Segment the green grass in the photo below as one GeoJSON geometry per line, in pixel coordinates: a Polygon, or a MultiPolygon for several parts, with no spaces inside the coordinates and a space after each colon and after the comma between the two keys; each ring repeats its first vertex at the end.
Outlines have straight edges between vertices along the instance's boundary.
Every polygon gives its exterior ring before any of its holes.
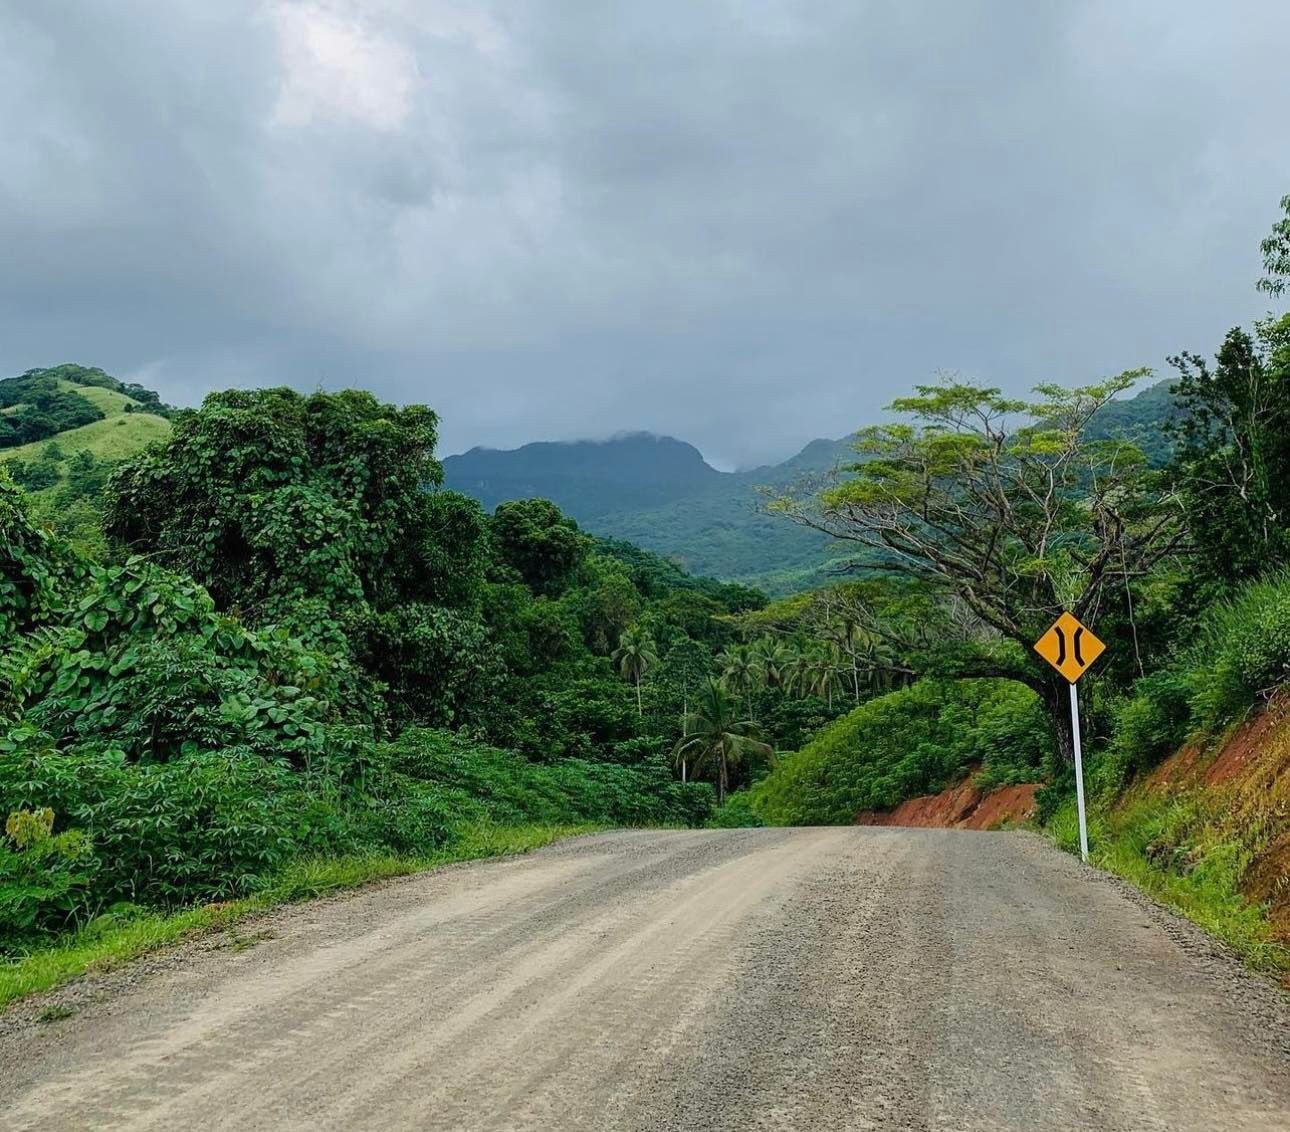
{"type": "Polygon", "coordinates": [[[0,460],[17,459],[28,461],[38,459],[46,445],[55,441],[62,450],[66,459],[85,449],[98,458],[117,460],[133,455],[152,442],[167,437],[171,423],[164,418],[148,413],[124,413],[59,433],[54,437],[4,450],[0,455],[0,460]]]}
{"type": "MultiPolygon", "coordinates": [[[[1265,971],[1290,972],[1290,950],[1275,939],[1262,906],[1250,902],[1240,891],[1239,881],[1251,857],[1250,849],[1233,838],[1220,836],[1195,799],[1148,796],[1128,799],[1110,813],[1094,809],[1089,815],[1090,862],[1114,873],[1229,945],[1248,965],[1265,971]]],[[[1054,813],[1045,830],[1067,852],[1078,853],[1078,817],[1073,800],[1054,813]]]]}
{"type": "Polygon", "coordinates": [[[83,386],[60,378],[57,383],[60,389],[76,393],[84,398],[109,417],[124,414],[127,407],[138,403],[123,393],[108,388],[93,386],[83,386]]]}
{"type": "MultiPolygon", "coordinates": [[[[299,860],[282,873],[266,890],[238,900],[209,904],[173,913],[146,913],[120,923],[107,916],[50,947],[39,949],[0,965],[0,1009],[23,997],[54,988],[90,971],[108,971],[143,955],[209,932],[231,927],[248,916],[279,905],[301,901],[380,880],[412,874],[463,861],[524,853],[555,841],[602,828],[594,825],[468,826],[451,845],[425,856],[371,855],[299,860]]],[[[251,946],[265,936],[235,936],[233,947],[251,946]]]]}

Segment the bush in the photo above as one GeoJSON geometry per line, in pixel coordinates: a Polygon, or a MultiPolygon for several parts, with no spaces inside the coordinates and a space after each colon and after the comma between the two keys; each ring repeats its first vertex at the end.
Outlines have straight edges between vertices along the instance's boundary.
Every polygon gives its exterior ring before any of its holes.
{"type": "Polygon", "coordinates": [[[0,948],[12,949],[41,932],[57,928],[87,912],[90,887],[97,863],[89,838],[79,830],[53,834],[54,812],[48,808],[41,810],[19,810],[9,814],[4,835],[0,835],[0,948]]]}
{"type": "Polygon", "coordinates": [[[771,824],[850,824],[861,810],[892,808],[908,798],[940,790],[960,780],[971,764],[984,763],[984,773],[1003,781],[1036,777],[1052,742],[1037,696],[1018,684],[1000,680],[924,681],[869,701],[818,733],[801,751],[783,757],[768,777],[751,788],[750,804],[758,815],[771,824]]]}
{"type": "Polygon", "coordinates": [[[1244,586],[1232,599],[1213,605],[1201,622],[1201,640],[1189,658],[1188,677],[1191,690],[1190,700],[1195,723],[1210,729],[1231,721],[1290,678],[1290,573],[1282,573],[1271,578],[1244,586]]]}
{"type": "Polygon", "coordinates": [[[481,817],[503,824],[538,822],[565,824],[588,822],[616,824],[702,824],[712,807],[712,788],[706,783],[678,783],[666,762],[656,758],[630,766],[568,758],[552,764],[535,764],[512,752],[479,744],[449,732],[426,729],[408,729],[397,740],[378,749],[376,761],[395,773],[417,782],[432,784],[471,804],[470,819],[481,817]]]}
{"type": "Polygon", "coordinates": [[[95,897],[102,906],[121,900],[168,906],[195,899],[225,898],[255,889],[310,838],[305,822],[310,810],[301,794],[300,778],[283,765],[242,750],[193,754],[162,764],[129,765],[120,751],[106,749],[68,753],[55,749],[46,737],[28,732],[11,736],[0,751],[0,811],[48,806],[93,842],[101,863],[95,879],[95,897]]]}
{"type": "Polygon", "coordinates": [[[752,803],[751,790],[742,790],[728,796],[724,805],[713,812],[707,823],[708,828],[739,828],[764,826],[765,823],[755,810],[752,803]]]}
{"type": "Polygon", "coordinates": [[[1121,769],[1122,777],[1151,769],[1182,742],[1190,728],[1191,716],[1187,682],[1175,671],[1165,670],[1140,679],[1135,683],[1132,695],[1117,706],[1114,715],[1113,741],[1107,758],[1121,769]]]}

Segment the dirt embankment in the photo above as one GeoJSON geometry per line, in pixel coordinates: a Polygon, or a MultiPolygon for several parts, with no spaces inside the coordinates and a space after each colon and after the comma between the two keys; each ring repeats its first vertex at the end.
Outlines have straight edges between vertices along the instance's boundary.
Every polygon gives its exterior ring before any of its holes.
{"type": "Polygon", "coordinates": [[[1282,692],[1261,711],[1216,741],[1187,744],[1153,771],[1144,788],[1156,793],[1199,798],[1220,836],[1236,839],[1253,850],[1253,857],[1242,878],[1240,886],[1247,897],[1268,907],[1269,920],[1278,937],[1290,944],[1290,693],[1282,692]]]}
{"type": "Polygon", "coordinates": [[[985,830],[997,828],[1006,823],[1016,824],[1029,819],[1035,811],[1035,794],[1040,785],[1036,783],[1008,786],[984,793],[973,785],[975,769],[964,782],[941,792],[908,800],[890,812],[864,810],[856,816],[856,824],[934,828],[955,828],[985,830]]]}

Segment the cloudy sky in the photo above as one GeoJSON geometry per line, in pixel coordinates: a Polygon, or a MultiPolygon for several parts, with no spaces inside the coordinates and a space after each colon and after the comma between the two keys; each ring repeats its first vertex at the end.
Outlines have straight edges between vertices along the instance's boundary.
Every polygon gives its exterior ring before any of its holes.
{"type": "Polygon", "coordinates": [[[394,400],[430,402],[443,416],[444,451],[645,428],[689,438],[723,467],[787,455],[813,436],[845,434],[914,382],[948,368],[1017,390],[1041,380],[1088,380],[1191,348],[1210,352],[1226,327],[1262,313],[1257,246],[1290,188],[1290,5],[1284,0],[840,0],[530,0],[455,2],[436,0],[0,0],[0,373],[75,359],[151,385],[179,404],[227,384],[362,385],[394,400]]]}

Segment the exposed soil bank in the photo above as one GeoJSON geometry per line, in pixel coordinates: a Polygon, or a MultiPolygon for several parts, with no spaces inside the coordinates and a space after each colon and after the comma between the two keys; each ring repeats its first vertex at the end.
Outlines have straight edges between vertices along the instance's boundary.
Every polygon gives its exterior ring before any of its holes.
{"type": "Polygon", "coordinates": [[[1267,707],[1216,741],[1187,744],[1153,771],[1142,787],[1148,792],[1169,797],[1199,799],[1213,818],[1213,825],[1224,835],[1238,840],[1252,851],[1252,858],[1241,879],[1240,889],[1250,899],[1267,907],[1269,921],[1278,939],[1290,945],[1290,693],[1275,696],[1267,707]]]}
{"type": "Polygon", "coordinates": [[[892,811],[863,811],[856,815],[856,824],[863,825],[986,830],[997,828],[1005,823],[1018,823],[1032,818],[1035,808],[1035,795],[1041,784],[1033,783],[1004,787],[984,793],[971,783],[974,775],[970,774],[964,782],[939,793],[907,800],[892,811]]]}

